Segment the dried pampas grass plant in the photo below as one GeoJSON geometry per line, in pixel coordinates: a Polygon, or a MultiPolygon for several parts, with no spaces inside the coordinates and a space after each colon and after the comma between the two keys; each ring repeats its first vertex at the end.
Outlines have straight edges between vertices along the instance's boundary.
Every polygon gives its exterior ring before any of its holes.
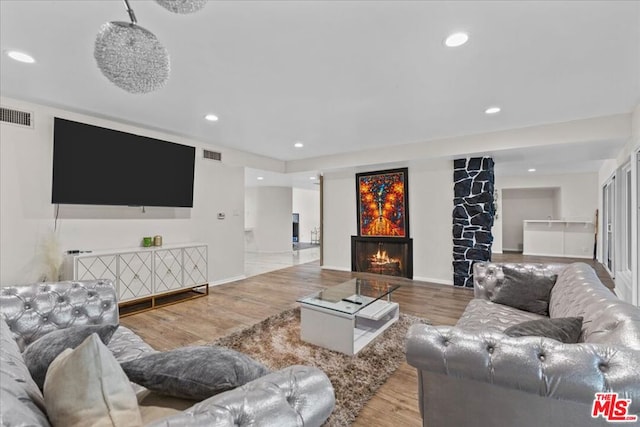
{"type": "Polygon", "coordinates": [[[40,271],[40,281],[44,282],[49,281],[59,281],[61,278],[61,269],[63,261],[63,253],[61,247],[59,235],[55,231],[51,231],[43,237],[39,247],[40,271]]]}

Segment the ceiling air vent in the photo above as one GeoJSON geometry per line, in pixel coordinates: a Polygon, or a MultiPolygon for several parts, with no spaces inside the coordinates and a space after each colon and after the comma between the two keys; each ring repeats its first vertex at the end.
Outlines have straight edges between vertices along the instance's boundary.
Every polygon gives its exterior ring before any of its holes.
{"type": "Polygon", "coordinates": [[[2,122],[32,128],[33,126],[32,113],[3,107],[0,107],[0,122],[2,122]]]}
{"type": "Polygon", "coordinates": [[[215,160],[217,161],[221,161],[221,153],[219,152],[212,151],[204,149],[204,158],[209,159],[215,160]]]}

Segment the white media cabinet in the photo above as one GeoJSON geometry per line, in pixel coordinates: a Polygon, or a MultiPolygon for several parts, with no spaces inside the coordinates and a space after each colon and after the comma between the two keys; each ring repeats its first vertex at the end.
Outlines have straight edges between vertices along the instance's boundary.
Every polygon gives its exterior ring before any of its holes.
{"type": "Polygon", "coordinates": [[[67,256],[65,271],[68,279],[79,280],[111,279],[116,287],[121,315],[126,315],[185,300],[208,294],[208,249],[207,244],[169,245],[145,248],[134,248],[110,250],[73,254],[67,256]]]}

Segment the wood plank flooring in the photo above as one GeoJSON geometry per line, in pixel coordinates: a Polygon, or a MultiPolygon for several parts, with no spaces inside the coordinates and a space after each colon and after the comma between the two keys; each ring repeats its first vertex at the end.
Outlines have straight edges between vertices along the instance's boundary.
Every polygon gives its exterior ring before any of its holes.
{"type": "MultiPolygon", "coordinates": [[[[353,277],[367,277],[363,274],[321,269],[316,261],[252,277],[232,283],[211,287],[208,296],[134,315],[121,319],[121,323],[138,333],[145,341],[158,350],[167,350],[182,346],[210,343],[217,338],[258,322],[285,309],[296,306],[296,300],[313,292],[348,280],[353,277]]],[[[404,362],[368,403],[356,420],[355,426],[395,427],[400,426],[421,426],[421,420],[418,409],[417,372],[404,362]]],[[[472,290],[403,279],[390,279],[404,285],[393,294],[393,300],[399,303],[401,312],[427,318],[435,325],[454,325],[473,296],[472,290]]],[[[502,255],[493,261],[526,262],[551,262],[550,259],[532,259],[518,255],[502,255]]],[[[563,257],[560,262],[572,262],[563,257]]]]}

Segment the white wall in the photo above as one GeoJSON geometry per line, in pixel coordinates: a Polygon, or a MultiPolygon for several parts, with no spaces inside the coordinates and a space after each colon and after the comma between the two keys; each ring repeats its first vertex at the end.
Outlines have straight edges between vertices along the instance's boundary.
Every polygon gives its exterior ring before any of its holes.
{"type": "Polygon", "coordinates": [[[323,232],[323,268],[351,271],[350,247],[350,236],[357,234],[356,202],[355,185],[355,172],[341,172],[339,173],[325,173],[323,179],[323,232]]]}
{"type": "MultiPolygon", "coordinates": [[[[409,167],[409,205],[410,233],[413,240],[413,261],[414,279],[441,283],[452,284],[452,234],[453,162],[449,160],[431,160],[422,162],[413,162],[409,167]]],[[[357,233],[355,178],[355,171],[324,174],[324,231],[323,238],[324,268],[346,270],[351,269],[350,236],[357,233]]],[[[357,171],[376,170],[372,168],[357,171]]]]}
{"type": "MultiPolygon", "coordinates": [[[[559,194],[560,205],[558,214],[559,219],[574,220],[584,220],[593,221],[595,217],[595,211],[598,206],[598,173],[588,173],[557,175],[539,175],[533,174],[522,176],[502,176],[497,173],[495,184],[496,188],[500,194],[500,201],[502,205],[502,193],[504,189],[531,188],[559,187],[559,194]]],[[[499,215],[495,221],[493,229],[494,241],[492,249],[494,253],[501,253],[503,249],[503,216],[502,207],[500,207],[499,215]]],[[[497,171],[500,164],[496,164],[497,171]]]]}
{"type": "Polygon", "coordinates": [[[292,251],[292,187],[266,187],[246,187],[245,192],[245,204],[252,210],[245,212],[245,219],[251,227],[247,226],[245,233],[246,251],[267,253],[288,252],[292,251]]]}
{"type": "Polygon", "coordinates": [[[562,195],[562,191],[560,188],[556,188],[555,190],[554,188],[553,199],[553,205],[554,209],[552,214],[552,218],[561,218],[561,207],[562,201],[561,197],[562,195]]]}
{"type": "Polygon", "coordinates": [[[299,242],[311,242],[311,231],[315,228],[320,228],[320,199],[319,190],[312,190],[296,188],[293,188],[292,193],[292,209],[294,213],[300,213],[299,236],[299,242]]]}
{"type": "Polygon", "coordinates": [[[257,252],[257,246],[255,236],[255,230],[257,222],[257,187],[246,187],[244,195],[245,215],[245,222],[244,226],[245,236],[245,251],[253,252],[257,252]]]}
{"type": "Polygon", "coordinates": [[[452,232],[453,190],[453,160],[434,160],[427,162],[422,162],[414,167],[409,167],[410,213],[410,231],[414,241],[414,279],[438,283],[453,284],[452,253],[453,249],[452,232]]]}
{"type": "Polygon", "coordinates": [[[633,209],[632,216],[632,296],[631,303],[640,306],[640,164],[637,159],[640,159],[640,103],[634,110],[632,118],[632,136],[629,145],[635,159],[632,163],[633,180],[635,188],[632,187],[632,204],[638,209],[633,209]]]}
{"type": "MultiPolygon", "coordinates": [[[[107,206],[61,206],[58,224],[58,231],[61,250],[76,249],[90,250],[138,247],[143,236],[162,234],[165,245],[174,243],[201,242],[209,245],[209,279],[211,283],[224,281],[242,276],[244,268],[243,220],[244,202],[244,168],[202,159],[201,150],[196,150],[194,208],[148,208],[144,215],[140,208],[107,206]],[[225,212],[225,220],[215,219],[218,212],[225,212]]],[[[54,206],[51,202],[52,152],[53,144],[53,117],[55,116],[202,148],[200,143],[163,133],[47,107],[2,98],[2,104],[33,112],[35,127],[31,129],[5,124],[0,124],[0,285],[27,283],[39,279],[39,248],[51,233],[54,225],[54,206]]],[[[115,164],[112,169],[97,171],[104,174],[119,173],[115,164]]],[[[243,155],[237,152],[233,154],[238,160],[243,155]]]]}
{"type": "Polygon", "coordinates": [[[256,225],[257,217],[257,187],[246,187],[244,196],[245,198],[244,207],[245,205],[245,221],[244,225],[245,229],[245,232],[253,231],[256,225]]]}
{"type": "Polygon", "coordinates": [[[555,189],[547,188],[533,189],[504,189],[502,192],[502,212],[503,250],[522,250],[523,240],[523,220],[533,220],[553,218],[560,211],[555,207],[556,195],[559,191],[555,189]]]}
{"type": "MultiPolygon", "coordinates": [[[[637,207],[632,210],[632,228],[631,232],[632,240],[632,268],[630,278],[627,272],[616,272],[614,279],[618,295],[625,300],[640,307],[640,268],[639,227],[640,205],[638,201],[638,176],[639,172],[635,158],[640,148],[640,104],[633,110],[631,121],[631,135],[624,147],[620,150],[615,159],[606,160],[600,169],[598,176],[599,206],[600,212],[603,212],[602,187],[609,178],[613,175],[617,168],[631,161],[632,173],[632,206],[637,207]]],[[[602,263],[603,257],[602,238],[599,236],[598,253],[598,258],[602,263]]],[[[602,231],[602,215],[600,215],[599,227],[602,231]]],[[[615,209],[620,209],[617,205],[615,209]]]]}

